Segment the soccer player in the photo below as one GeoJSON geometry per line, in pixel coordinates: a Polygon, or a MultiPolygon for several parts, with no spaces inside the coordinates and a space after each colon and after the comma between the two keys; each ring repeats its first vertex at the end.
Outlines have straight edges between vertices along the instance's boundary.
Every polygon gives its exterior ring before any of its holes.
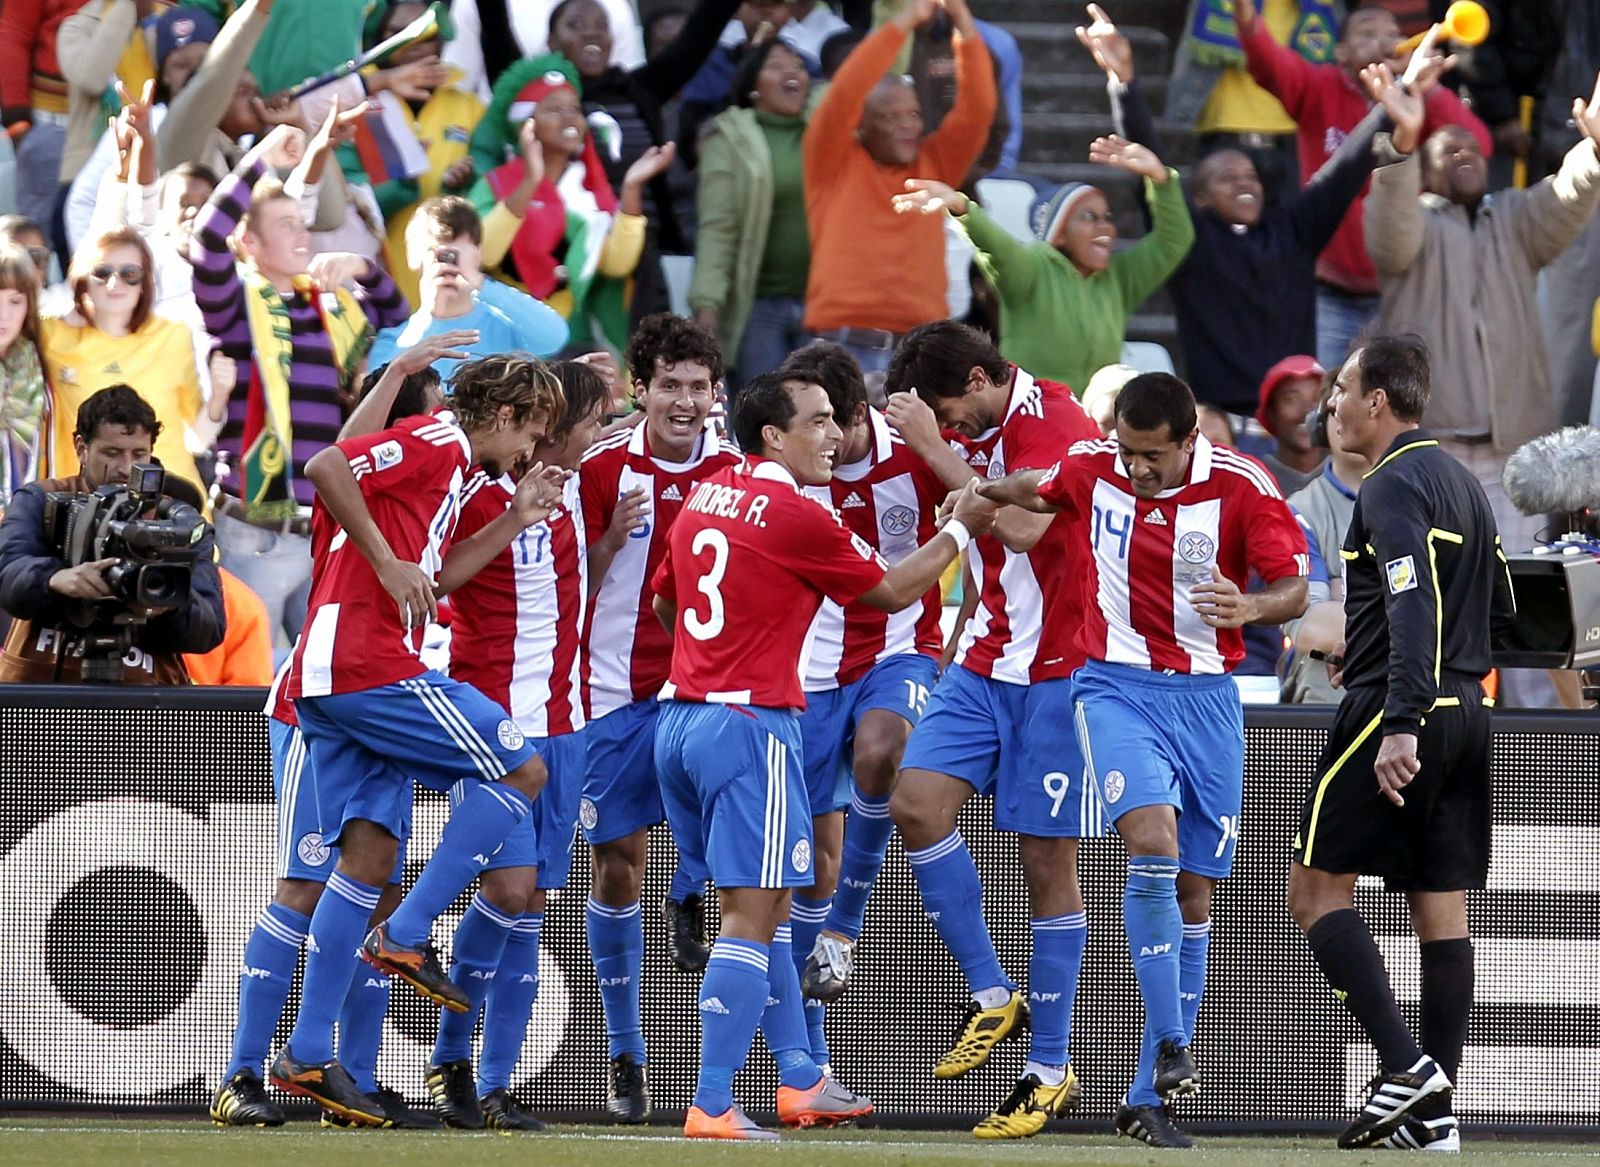
{"type": "MultiPolygon", "coordinates": [[[[472,685],[507,710],[545,764],[548,777],[530,816],[519,823],[482,871],[479,888],[455,932],[450,976],[472,1005],[468,1012],[442,1012],[433,1059],[426,1072],[427,1087],[447,1125],[465,1129],[540,1130],[544,1123],[524,1109],[509,1091],[539,987],[538,949],[548,890],[566,887],[585,765],[579,647],[587,601],[587,557],[577,474],[565,480],[560,507],[521,532],[484,567],[452,593],[451,677],[472,685]],[[471,1058],[472,1036],[480,1011],[483,1017],[481,1075],[475,1082],[471,1058]]],[[[609,395],[602,376],[586,366],[564,361],[552,369],[560,379],[564,406],[560,421],[534,449],[532,457],[545,466],[572,470],[600,432],[609,395]]],[[[509,473],[493,479],[480,467],[465,486],[457,540],[466,540],[486,530],[516,503],[517,484],[509,473]]],[[[452,796],[468,793],[460,783],[452,796]]]]}
{"type": "Polygon", "coordinates": [[[1073,680],[1076,719],[1086,765],[1129,855],[1124,901],[1124,925],[1146,1015],[1139,1068],[1115,1119],[1118,1131],[1159,1147],[1192,1147],[1193,1139],[1173,1125],[1162,1100],[1198,1089],[1199,1077],[1189,1048],[1203,989],[1214,885],[1231,871],[1242,805],[1244,735],[1241,699],[1229,672],[1245,655],[1240,628],[1247,623],[1276,625],[1305,612],[1309,564],[1304,538],[1270,475],[1255,460],[1215,446],[1198,433],[1195,401],[1187,385],[1169,374],[1152,373],[1131,379],[1116,399],[1114,438],[1076,444],[1055,468],[1023,471],[979,488],[990,499],[1072,517],[1074,544],[1089,555],[1081,637],[1089,659],[1073,680]],[[1247,594],[1241,589],[1252,568],[1265,582],[1264,590],[1247,594]]]}
{"type": "Polygon", "coordinates": [[[1417,337],[1376,337],[1351,355],[1341,369],[1328,408],[1339,445],[1370,463],[1344,543],[1347,628],[1341,679],[1346,691],[1304,804],[1288,881],[1288,904],[1329,982],[1377,1049],[1382,1072],[1359,1116],[1337,1141],[1342,1149],[1371,1145],[1455,1152],[1461,1144],[1451,1102],[1473,998],[1474,960],[1464,889],[1484,887],[1491,855],[1490,718],[1480,681],[1491,668],[1490,627],[1514,615],[1509,575],[1490,507],[1478,482],[1419,426],[1430,392],[1428,353],[1417,337]],[[1421,963],[1421,1041],[1414,1040],[1395,1002],[1380,952],[1353,902],[1358,874],[1382,875],[1389,890],[1406,894],[1421,963]]]}
{"type": "MultiPolygon", "coordinates": [[[[589,541],[589,576],[593,593],[587,635],[588,768],[580,805],[580,821],[594,858],[593,884],[586,911],[587,934],[603,1005],[609,1050],[607,1112],[622,1122],[643,1123],[651,1113],[639,995],[644,943],[640,909],[648,827],[665,819],[651,745],[671,655],[671,637],[651,613],[649,582],[666,551],[668,533],[696,483],[739,460],[708,421],[724,366],[716,340],[709,331],[677,315],[655,314],[642,320],[625,353],[644,421],[601,442],[584,458],[580,489],[589,541]]],[[[707,961],[703,918],[704,866],[698,856],[682,856],[664,907],[673,960],[684,971],[699,971],[707,961]]]]}
{"type": "Polygon", "coordinates": [[[733,434],[750,456],[696,486],[670,536],[668,553],[652,579],[657,614],[674,629],[672,664],[656,732],[655,755],[670,824],[681,850],[703,850],[718,890],[722,927],[711,953],[699,997],[703,1039],[697,1087],[685,1124],[685,1136],[745,1140],[777,1138],[750,1121],[731,1095],[759,1021],[780,1061],[777,1113],[785,1125],[829,1125],[870,1112],[871,1104],[840,1087],[795,1046],[805,1039],[796,968],[778,930],[789,919],[791,888],[810,885],[812,848],[798,716],[806,704],[800,671],[809,629],[824,598],[845,605],[858,599],[889,613],[917,604],[973,535],[987,529],[994,511],[969,489],[955,502],[953,516],[938,536],[893,567],[802,490],[828,484],[841,435],[822,387],[763,373],[743,390],[732,411],[733,434]],[[735,606],[759,596],[764,618],[740,617],[735,606]]]}
{"type": "MultiPolygon", "coordinates": [[[[1087,787],[1070,722],[1071,676],[1082,660],[1073,640],[1079,622],[1081,559],[1070,547],[1067,522],[1012,509],[1001,514],[991,535],[975,541],[978,604],[962,631],[955,654],[908,745],[891,805],[927,913],[966,977],[972,998],[955,1043],[933,1069],[937,1078],[955,1078],[983,1064],[993,1047],[1031,1020],[1030,1053],[1014,1090],[973,1132],[981,1138],[1028,1138],[1081,1094],[1070,1060],[1070,1020],[1087,932],[1077,868],[1078,836],[1099,833],[1098,806],[1087,787]],[[957,825],[958,811],[975,794],[993,795],[995,827],[1020,834],[1020,857],[1028,887],[1032,946],[1027,1004],[1002,967],[983,916],[980,879],[957,825]]],[[[1065,386],[1039,380],[1006,362],[986,336],[947,320],[908,334],[889,371],[889,415],[912,448],[952,487],[1012,470],[1052,465],[1074,441],[1100,433],[1065,386]],[[940,436],[941,426],[957,435],[953,446],[940,436]]]]}
{"type": "Polygon", "coordinates": [[[314,524],[323,527],[326,550],[314,566],[310,617],[292,659],[287,685],[318,774],[319,821],[324,842],[340,845],[340,856],[311,917],[301,1004],[293,1032],[271,1067],[272,1082],[358,1124],[380,1125],[385,1116],[333,1056],[333,1027],[360,950],[367,960],[448,1008],[465,1009],[468,1003],[442,970],[429,935],[433,921],[467,885],[530,807],[546,778],[543,764],[514,721],[479,691],[426,669],[419,657],[424,624],[436,611],[433,586],[458,517],[464,473],[474,463],[490,469],[515,463],[561,418],[559,384],[533,359],[502,355],[469,362],[454,377],[452,410],[406,419],[391,429],[334,444],[307,463],[318,493],[314,524]],[[413,776],[441,790],[468,776],[474,783],[409,894],[390,917],[367,933],[368,919],[396,864],[399,840],[408,830],[413,776]]]}
{"type": "MultiPolygon", "coordinates": [[[[918,604],[892,615],[860,602],[845,608],[825,600],[815,623],[804,686],[808,702],[800,724],[813,834],[813,884],[795,895],[791,920],[792,954],[801,967],[810,1055],[824,1069],[830,1061],[823,1027],[825,1000],[837,999],[847,986],[868,897],[882,866],[890,835],[889,798],[907,740],[937,679],[941,600],[936,587],[918,604]]],[[[823,386],[842,434],[831,483],[804,491],[833,509],[847,528],[894,565],[934,535],[937,510],[949,491],[868,402],[860,366],[844,347],[820,341],[794,353],[780,371],[786,379],[823,386]]]]}

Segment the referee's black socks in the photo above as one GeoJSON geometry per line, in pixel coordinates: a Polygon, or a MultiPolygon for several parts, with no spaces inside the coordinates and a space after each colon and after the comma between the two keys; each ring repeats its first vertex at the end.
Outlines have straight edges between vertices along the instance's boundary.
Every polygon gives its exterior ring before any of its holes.
{"type": "Polygon", "coordinates": [[[1474,998],[1474,948],[1469,937],[1420,943],[1419,947],[1421,964],[1421,1043],[1427,1053],[1437,1061],[1451,1080],[1455,1083],[1467,1033],[1468,1017],[1474,998]]]}
{"type": "Polygon", "coordinates": [[[1384,1071],[1401,1073],[1414,1065],[1423,1054],[1409,1031],[1394,996],[1380,952],[1364,920],[1355,909],[1343,909],[1323,915],[1306,934],[1314,956],[1336,994],[1340,996],[1372,1041],[1384,1071]]]}

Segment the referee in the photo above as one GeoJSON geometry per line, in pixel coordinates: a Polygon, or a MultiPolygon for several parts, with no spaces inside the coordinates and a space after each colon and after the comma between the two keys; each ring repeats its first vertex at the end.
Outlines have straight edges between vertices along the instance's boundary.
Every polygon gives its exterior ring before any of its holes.
{"type": "MultiPolygon", "coordinates": [[[[1328,408],[1341,446],[1369,462],[1345,542],[1347,642],[1343,650],[1342,683],[1347,688],[1304,805],[1288,882],[1288,905],[1333,989],[1355,1015],[1377,1050],[1382,1072],[1364,1109],[1338,1141],[1343,1149],[1374,1145],[1456,1151],[1460,1133],[1449,1102],[1465,1039],[1473,988],[1473,951],[1467,924],[1464,889],[1484,887],[1490,859],[1490,712],[1480,682],[1490,670],[1490,624],[1513,614],[1509,575],[1491,511],[1477,480],[1418,425],[1429,400],[1429,355],[1420,337],[1377,337],[1348,357],[1335,384],[1328,408]],[[1412,1037],[1399,1010],[1377,944],[1353,904],[1359,874],[1382,875],[1389,890],[1406,893],[1422,957],[1421,1044],[1412,1037]]],[[[1338,663],[1330,663],[1330,678],[1339,685],[1338,663]]]]}

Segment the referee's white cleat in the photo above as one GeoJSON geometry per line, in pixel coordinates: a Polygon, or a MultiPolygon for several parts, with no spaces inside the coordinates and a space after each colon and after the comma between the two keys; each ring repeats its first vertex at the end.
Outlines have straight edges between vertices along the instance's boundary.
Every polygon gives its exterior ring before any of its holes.
{"type": "Polygon", "coordinates": [[[1354,1149],[1372,1146],[1391,1135],[1427,1100],[1442,1096],[1447,1101],[1452,1088],[1449,1078],[1434,1059],[1423,1055],[1410,1069],[1401,1072],[1381,1074],[1373,1079],[1371,1095],[1354,1122],[1338,1139],[1340,1149],[1354,1149]]]}
{"type": "Polygon", "coordinates": [[[845,992],[853,971],[855,942],[824,932],[819,933],[801,976],[802,991],[806,997],[827,1002],[838,1000],[845,992]]]}

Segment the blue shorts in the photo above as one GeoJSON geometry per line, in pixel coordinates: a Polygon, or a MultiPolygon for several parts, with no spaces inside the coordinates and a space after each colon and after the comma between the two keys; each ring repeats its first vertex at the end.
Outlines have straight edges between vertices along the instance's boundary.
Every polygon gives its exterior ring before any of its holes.
{"type": "MultiPolygon", "coordinates": [[[[273,773],[277,811],[277,878],[325,883],[338,862],[338,847],[325,843],[319,828],[316,769],[310,758],[305,739],[299,728],[269,718],[269,735],[273,759],[273,773]]],[[[401,836],[395,867],[389,882],[399,884],[402,880],[410,825],[408,820],[405,834],[401,836]]]]}
{"type": "Polygon", "coordinates": [[[588,723],[586,772],[582,783],[579,819],[586,841],[591,845],[614,841],[661,822],[665,817],[654,758],[654,740],[661,703],[653,697],[624,706],[588,723]]]}
{"type": "Polygon", "coordinates": [[[459,781],[496,781],[526,762],[535,751],[505,710],[475,688],[430,670],[416,678],[368,690],[299,699],[295,707],[316,768],[319,827],[325,841],[337,842],[346,823],[356,820],[375,822],[397,838],[405,838],[410,828],[413,778],[434,790],[448,791],[459,781]]]}
{"type": "Polygon", "coordinates": [[[807,888],[813,883],[811,821],[806,801],[798,717],[787,710],[675,701],[663,702],[656,733],[655,761],[668,820],[681,852],[704,854],[712,880],[720,887],[807,888]]]}
{"type": "Polygon", "coordinates": [[[1220,879],[1231,872],[1242,810],[1244,743],[1242,702],[1231,676],[1172,675],[1092,661],[1076,674],[1074,691],[1077,726],[1084,754],[1112,822],[1130,810],[1153,805],[1170,805],[1178,811],[1179,860],[1185,871],[1220,879]]]}
{"type": "Polygon", "coordinates": [[[849,685],[826,691],[807,693],[807,708],[800,718],[806,784],[812,816],[818,816],[849,807],[852,799],[854,735],[860,719],[868,710],[883,709],[898,715],[915,727],[938,680],[935,659],[920,653],[901,653],[878,662],[870,671],[849,685]]]}
{"type": "MultiPolygon", "coordinates": [[[[533,803],[533,812],[517,824],[483,869],[488,870],[518,867],[537,867],[537,886],[543,890],[566,888],[572,861],[572,849],[577,827],[578,799],[584,777],[586,757],[583,731],[550,737],[527,739],[547,768],[548,780],[533,803]]],[[[466,783],[458,783],[451,793],[452,808],[467,794],[466,783]]]]}
{"type": "Polygon", "coordinates": [[[995,829],[1035,837],[1074,838],[1100,834],[1099,818],[1083,778],[1084,769],[1070,729],[1071,678],[1020,685],[988,679],[958,665],[947,669],[907,747],[901,769],[924,769],[966,781],[978,794],[993,796],[995,829]]]}

